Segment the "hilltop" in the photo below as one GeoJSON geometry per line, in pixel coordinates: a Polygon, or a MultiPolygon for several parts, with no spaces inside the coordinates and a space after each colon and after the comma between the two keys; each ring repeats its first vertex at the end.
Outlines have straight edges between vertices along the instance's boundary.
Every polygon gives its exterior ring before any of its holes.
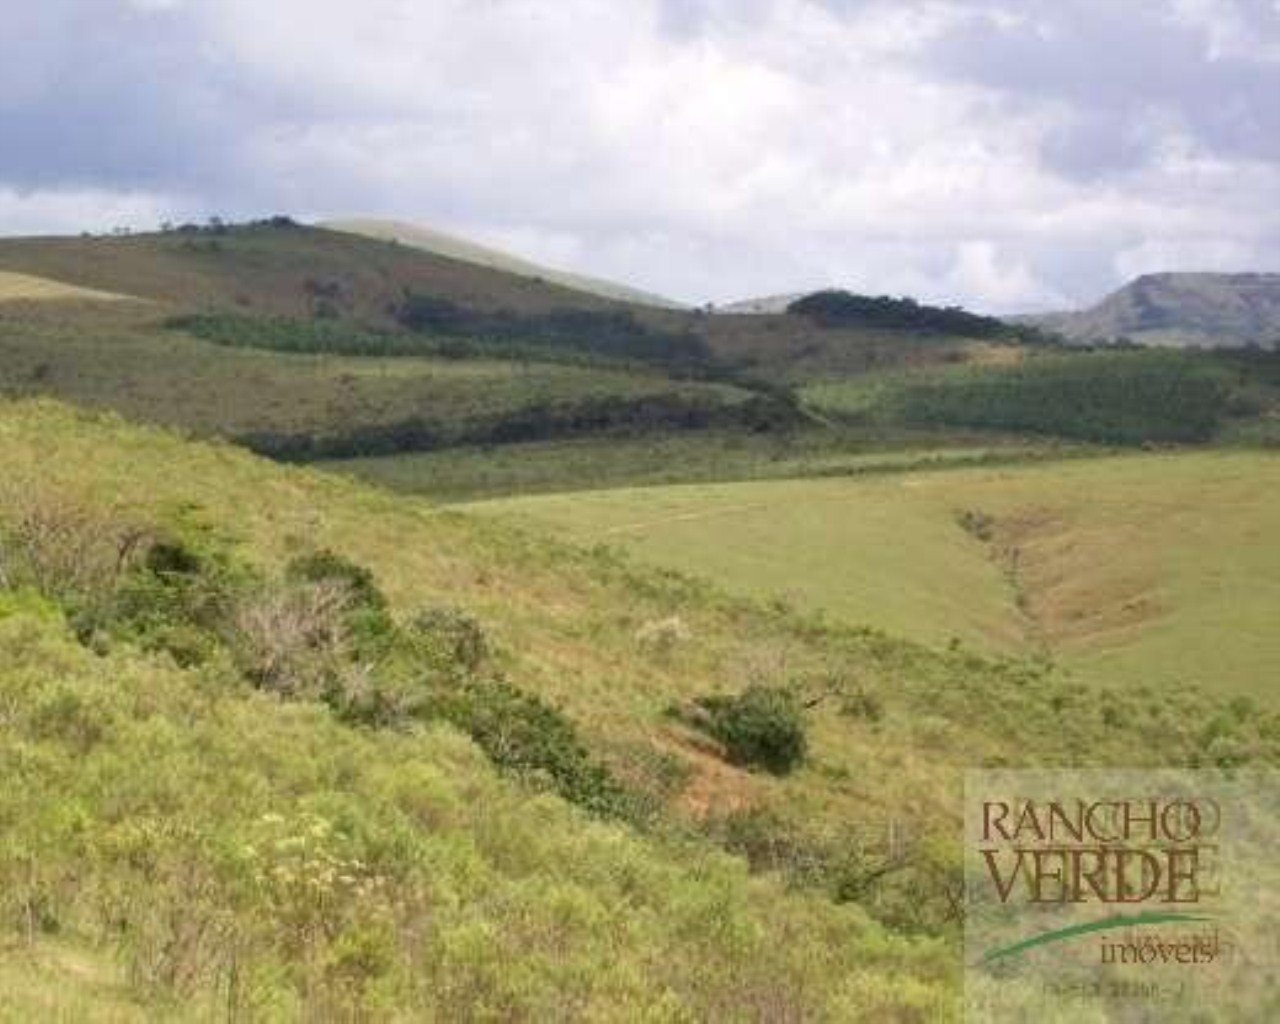
{"type": "Polygon", "coordinates": [[[1252,273],[1161,273],[1140,276],[1087,310],[1021,318],[1078,342],[1108,342],[1124,339],[1150,345],[1170,346],[1237,347],[1251,345],[1280,348],[1280,274],[1252,273]]]}
{"type": "Polygon", "coordinates": [[[487,267],[520,276],[545,281],[574,290],[617,301],[672,309],[681,308],[681,304],[657,295],[601,278],[560,270],[432,228],[403,221],[371,218],[339,218],[320,221],[318,227],[406,245],[452,259],[487,267]]]}
{"type": "Polygon", "coordinates": [[[235,308],[254,315],[313,316],[318,311],[370,325],[395,326],[394,309],[409,289],[475,309],[537,313],[565,307],[597,309],[613,307],[598,296],[407,246],[297,224],[286,217],[242,225],[182,225],[167,231],[120,236],[0,238],[0,270],[29,274],[81,287],[196,308],[235,308]]]}

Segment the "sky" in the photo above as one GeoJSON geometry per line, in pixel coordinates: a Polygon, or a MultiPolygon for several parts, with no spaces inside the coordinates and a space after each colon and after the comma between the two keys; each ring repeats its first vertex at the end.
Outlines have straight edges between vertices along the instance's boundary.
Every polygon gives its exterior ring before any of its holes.
{"type": "Polygon", "coordinates": [[[1280,270],[1280,0],[340,0],[0,0],[0,234],[71,233],[203,218],[382,216],[420,222],[563,267],[616,279],[689,302],[724,301],[831,286],[916,297],[998,313],[1088,305],[1136,274],[1166,270],[1280,270]]]}

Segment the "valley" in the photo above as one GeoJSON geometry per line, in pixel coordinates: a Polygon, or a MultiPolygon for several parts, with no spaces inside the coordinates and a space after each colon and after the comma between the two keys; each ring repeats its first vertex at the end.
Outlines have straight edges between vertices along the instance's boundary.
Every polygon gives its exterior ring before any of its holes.
{"type": "Polygon", "coordinates": [[[18,956],[0,967],[0,1015],[77,1018],[107,1007],[120,1019],[247,1017],[362,1019],[382,1006],[439,1019],[958,1019],[963,891],[957,839],[965,768],[1072,765],[1257,768],[1280,762],[1277,641],[1280,364],[1266,351],[1095,350],[965,311],[829,291],[766,313],[715,313],[639,304],[551,283],[478,250],[446,254],[275,218],[116,238],[0,239],[0,732],[3,909],[18,956]]]}

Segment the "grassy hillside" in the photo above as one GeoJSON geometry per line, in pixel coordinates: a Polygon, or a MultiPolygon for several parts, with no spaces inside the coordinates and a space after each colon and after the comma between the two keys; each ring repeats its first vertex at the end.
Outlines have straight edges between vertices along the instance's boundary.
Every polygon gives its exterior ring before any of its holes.
{"type": "Polygon", "coordinates": [[[620,544],[659,564],[705,572],[741,593],[781,598],[853,622],[865,622],[939,646],[954,638],[990,651],[1041,652],[1092,678],[1119,685],[1189,681],[1224,692],[1270,697],[1271,681],[1280,669],[1280,645],[1269,621],[1280,602],[1280,510],[1273,499],[1280,486],[1280,458],[1275,455],[1208,453],[1115,458],[1001,468],[894,474],[869,478],[669,487],[515,499],[472,507],[550,524],[579,542],[620,544]]]}
{"type": "Polygon", "coordinates": [[[653,371],[570,364],[489,359],[343,357],[218,346],[169,327],[151,306],[134,303],[0,303],[0,395],[53,394],[89,407],[104,408],[204,435],[239,439],[274,454],[300,458],[313,454],[348,455],[442,446],[462,440],[482,441],[563,434],[609,428],[635,429],[681,417],[731,420],[748,395],[729,386],[672,381],[653,371]]]}
{"type": "Polygon", "coordinates": [[[966,339],[913,332],[834,327],[796,316],[718,316],[623,303],[533,278],[372,238],[274,220],[248,225],[204,227],[125,237],[36,238],[0,239],[0,270],[38,276],[75,286],[131,295],[158,301],[185,312],[221,311],[259,317],[331,318],[367,329],[399,330],[397,315],[407,293],[447,302],[470,312],[535,317],[567,311],[632,315],[640,326],[658,334],[701,339],[726,364],[799,380],[822,370],[836,372],[921,361],[962,358],[966,339]]]}
{"type": "Polygon", "coordinates": [[[344,316],[373,324],[392,324],[388,307],[401,299],[406,288],[435,295],[470,307],[534,312],[569,306],[604,308],[611,305],[598,297],[415,249],[348,234],[291,224],[264,222],[259,224],[203,228],[117,237],[0,238],[0,269],[41,276],[78,286],[137,296],[188,308],[218,307],[285,316],[310,316],[322,302],[344,316]]]}
{"type": "Polygon", "coordinates": [[[961,765],[980,763],[1276,763],[1276,716],[1180,687],[1141,682],[1103,706],[1081,681],[1036,663],[945,651],[727,596],[708,585],[378,491],[46,403],[0,406],[0,698],[7,726],[0,738],[0,819],[9,823],[0,855],[5,930],[4,1011],[13,1017],[123,1006],[142,1014],[342,1017],[588,1019],[952,1019],[959,1016],[954,892],[961,765]],[[754,770],[681,708],[712,694],[728,699],[756,685],[812,698],[800,715],[808,752],[789,775],[754,770]]]}

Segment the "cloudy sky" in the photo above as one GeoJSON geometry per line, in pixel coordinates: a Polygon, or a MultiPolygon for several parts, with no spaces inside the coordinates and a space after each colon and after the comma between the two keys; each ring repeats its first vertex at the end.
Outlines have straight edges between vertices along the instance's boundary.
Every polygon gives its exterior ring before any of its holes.
{"type": "Polygon", "coordinates": [[[1280,0],[272,0],[0,0],[0,233],[67,232],[199,217],[383,215],[423,222],[573,269],[625,280],[684,300],[723,300],[835,284],[1006,311],[1084,304],[1137,273],[1165,269],[1280,269],[1280,0]]]}

